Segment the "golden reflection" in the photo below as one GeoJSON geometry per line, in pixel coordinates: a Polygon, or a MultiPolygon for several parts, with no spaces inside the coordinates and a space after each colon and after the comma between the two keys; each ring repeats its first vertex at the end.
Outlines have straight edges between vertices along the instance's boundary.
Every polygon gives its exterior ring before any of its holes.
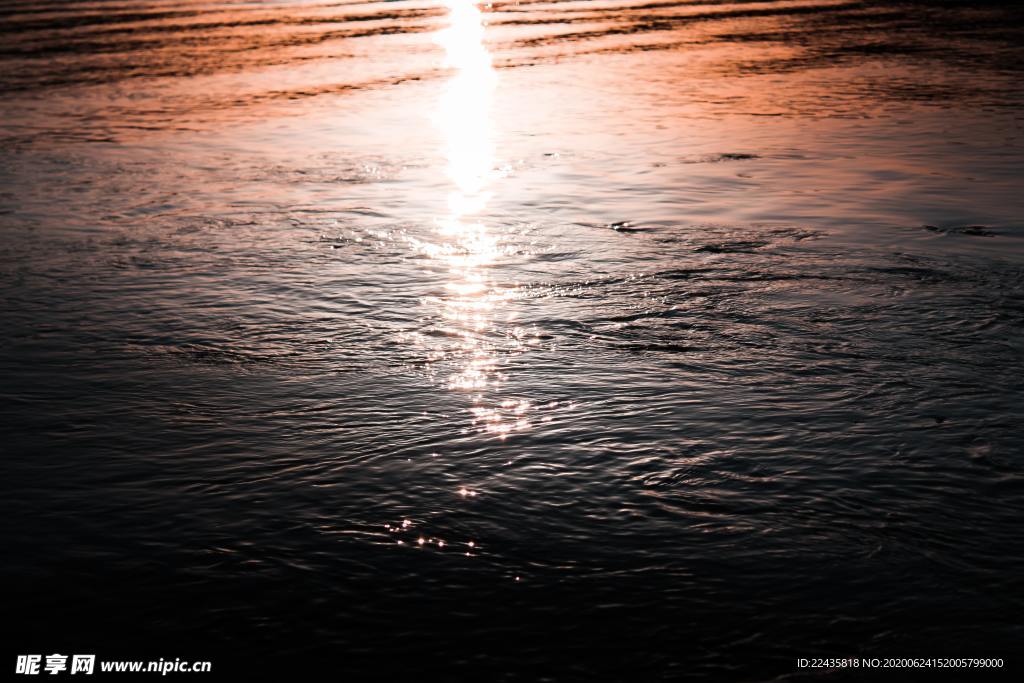
{"type": "Polygon", "coordinates": [[[448,176],[456,187],[449,195],[449,218],[447,226],[453,234],[473,243],[472,255],[482,255],[494,247],[481,226],[464,223],[464,219],[482,211],[491,195],[487,190],[494,169],[494,146],[491,108],[496,78],[490,53],[485,46],[483,17],[478,6],[470,0],[444,0],[449,12],[449,26],[437,34],[437,42],[445,49],[445,65],[453,69],[453,74],[447,83],[438,114],[438,122],[444,137],[448,176]]]}
{"type": "MultiPolygon", "coordinates": [[[[496,77],[491,55],[484,42],[484,21],[479,6],[470,0],[444,0],[449,12],[449,23],[435,38],[445,52],[445,65],[453,71],[445,86],[436,115],[436,122],[443,139],[447,176],[452,186],[448,196],[448,214],[438,222],[439,243],[425,249],[430,256],[446,260],[452,274],[440,307],[456,340],[453,354],[461,360],[459,368],[448,380],[450,389],[482,392],[506,379],[500,368],[498,344],[519,343],[519,337],[502,331],[496,323],[503,304],[515,295],[514,289],[496,286],[488,272],[502,254],[501,244],[480,217],[487,207],[496,166],[492,108],[496,77]]],[[[501,407],[483,407],[484,395],[477,393],[472,414],[480,429],[502,436],[526,424],[522,417],[501,407]],[[515,416],[513,420],[506,419],[507,412],[515,416]]]]}

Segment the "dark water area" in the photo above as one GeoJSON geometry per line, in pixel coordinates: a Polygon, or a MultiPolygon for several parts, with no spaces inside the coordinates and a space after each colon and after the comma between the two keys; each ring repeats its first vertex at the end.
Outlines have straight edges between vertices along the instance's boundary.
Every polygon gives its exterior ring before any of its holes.
{"type": "MultiPolygon", "coordinates": [[[[0,495],[6,667],[19,653],[95,653],[99,659],[210,659],[219,676],[355,680],[873,680],[878,673],[798,669],[798,657],[1003,657],[1003,671],[958,671],[961,680],[996,680],[1018,665],[1024,614],[1024,363],[1024,11],[1012,3],[809,0],[750,2],[652,0],[472,2],[12,1],[0,2],[0,495]]],[[[940,672],[902,670],[898,677],[933,681],[940,672]]]]}

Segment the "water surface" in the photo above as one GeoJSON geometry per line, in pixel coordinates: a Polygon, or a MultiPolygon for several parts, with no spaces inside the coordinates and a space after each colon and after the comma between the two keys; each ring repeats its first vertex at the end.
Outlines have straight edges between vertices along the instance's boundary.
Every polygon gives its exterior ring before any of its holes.
{"type": "Polygon", "coordinates": [[[1006,656],[1021,639],[1024,488],[1020,461],[1024,291],[1021,11],[992,3],[611,0],[550,2],[167,2],[148,0],[10,2],[0,9],[0,247],[4,580],[16,652],[96,652],[100,658],[211,658],[217,671],[307,670],[324,664],[358,681],[439,674],[453,680],[772,680],[792,674],[797,656],[1006,656]]]}

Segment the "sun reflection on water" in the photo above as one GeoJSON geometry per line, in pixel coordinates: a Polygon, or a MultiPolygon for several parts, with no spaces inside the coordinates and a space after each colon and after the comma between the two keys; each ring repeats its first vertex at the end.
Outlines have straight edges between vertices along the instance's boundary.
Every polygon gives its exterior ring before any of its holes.
{"type": "MultiPolygon", "coordinates": [[[[454,234],[481,239],[485,233],[480,225],[464,223],[464,219],[482,211],[490,197],[488,187],[492,179],[495,160],[493,121],[491,109],[496,78],[491,55],[485,45],[483,16],[478,6],[471,0],[444,0],[449,12],[449,26],[437,34],[436,40],[445,49],[445,65],[454,70],[443,94],[438,115],[438,122],[444,137],[448,176],[456,188],[449,195],[449,227],[454,234]]],[[[486,249],[489,245],[485,242],[477,245],[486,249]]]]}
{"type": "Polygon", "coordinates": [[[436,113],[436,122],[443,138],[447,177],[452,185],[448,195],[448,213],[438,224],[440,246],[431,255],[445,260],[452,273],[441,306],[443,316],[456,332],[456,355],[464,360],[448,380],[449,389],[478,391],[472,412],[475,422],[485,431],[503,435],[526,424],[520,414],[510,421],[505,418],[503,409],[485,407],[482,391],[496,386],[504,380],[497,345],[516,338],[502,333],[497,324],[502,305],[516,295],[514,288],[496,286],[488,272],[502,255],[501,243],[481,217],[491,197],[496,164],[492,102],[497,79],[490,54],[484,42],[484,18],[478,5],[471,0],[445,0],[449,15],[449,25],[437,34],[435,41],[445,49],[445,65],[452,70],[436,113]]]}

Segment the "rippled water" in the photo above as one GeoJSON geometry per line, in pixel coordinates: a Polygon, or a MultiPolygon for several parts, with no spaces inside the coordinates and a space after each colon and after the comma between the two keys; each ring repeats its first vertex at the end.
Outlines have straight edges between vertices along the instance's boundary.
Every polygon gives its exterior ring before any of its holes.
{"type": "Polygon", "coordinates": [[[1021,430],[1024,288],[1021,11],[995,3],[634,1],[402,2],[13,1],[0,9],[0,271],[5,605],[16,651],[212,659],[218,672],[326,665],[355,680],[440,674],[452,680],[773,679],[793,673],[797,656],[1004,656],[1020,643],[1024,560],[1021,430]]]}

